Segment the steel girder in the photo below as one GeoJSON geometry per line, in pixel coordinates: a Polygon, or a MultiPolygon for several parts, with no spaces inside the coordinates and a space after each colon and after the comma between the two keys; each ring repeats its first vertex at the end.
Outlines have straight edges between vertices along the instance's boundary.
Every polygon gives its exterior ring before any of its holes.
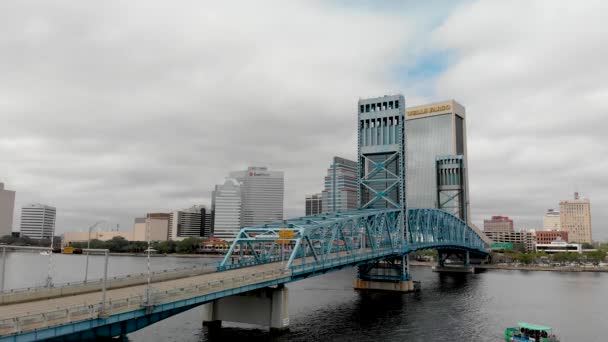
{"type": "Polygon", "coordinates": [[[436,209],[408,209],[408,223],[407,227],[409,239],[406,244],[413,250],[432,248],[440,249],[443,248],[452,248],[456,249],[469,250],[483,254],[487,254],[484,242],[480,236],[470,227],[466,223],[455,216],[442,210],[436,209]]]}
{"type": "Polygon", "coordinates": [[[437,209],[408,209],[407,234],[402,209],[363,209],[352,211],[321,214],[243,228],[238,234],[217,270],[224,270],[282,261],[287,269],[296,265],[313,264],[318,268],[335,266],[336,257],[355,256],[373,252],[376,257],[379,253],[393,256],[423,249],[445,249],[468,250],[480,254],[487,254],[484,243],[480,236],[463,221],[448,213],[437,209]],[[291,231],[288,238],[282,231],[291,231]]]}
{"type": "Polygon", "coordinates": [[[318,266],[328,263],[337,256],[359,255],[368,252],[400,253],[404,246],[403,211],[398,209],[385,209],[381,210],[367,209],[361,210],[320,214],[311,216],[292,219],[279,222],[248,227],[241,229],[218,269],[223,270],[280,261],[285,262],[286,269],[296,264],[314,263],[318,266]],[[286,235],[284,231],[294,232],[286,235]]]}

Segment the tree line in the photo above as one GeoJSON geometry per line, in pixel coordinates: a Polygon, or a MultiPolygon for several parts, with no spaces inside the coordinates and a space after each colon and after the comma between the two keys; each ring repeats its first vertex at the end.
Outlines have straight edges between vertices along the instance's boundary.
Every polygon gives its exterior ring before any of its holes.
{"type": "MultiPolygon", "coordinates": [[[[111,252],[116,253],[144,253],[148,247],[147,241],[129,241],[122,237],[115,237],[106,241],[95,239],[90,240],[90,249],[107,249],[111,252]]],[[[201,244],[205,239],[190,237],[180,241],[155,241],[151,242],[151,247],[159,253],[166,254],[178,253],[183,254],[193,254],[199,252],[201,244]]],[[[20,246],[50,247],[50,239],[33,239],[26,236],[18,237],[8,235],[0,238],[0,244],[20,246]]],[[[70,247],[83,249],[87,248],[87,241],[83,242],[71,242],[70,247]]],[[[55,236],[53,245],[56,250],[61,247],[61,237],[55,236]]]]}
{"type": "MultiPolygon", "coordinates": [[[[148,247],[148,243],[145,241],[129,241],[122,237],[113,237],[112,239],[105,241],[94,239],[90,241],[90,249],[107,249],[111,252],[120,253],[142,253],[146,251],[148,247]]],[[[201,242],[203,242],[202,238],[189,237],[180,241],[155,241],[151,242],[150,247],[159,253],[164,254],[170,254],[174,253],[185,254],[194,254],[200,251],[201,242]]],[[[74,242],[69,245],[76,248],[87,248],[87,242],[74,242]]]]}

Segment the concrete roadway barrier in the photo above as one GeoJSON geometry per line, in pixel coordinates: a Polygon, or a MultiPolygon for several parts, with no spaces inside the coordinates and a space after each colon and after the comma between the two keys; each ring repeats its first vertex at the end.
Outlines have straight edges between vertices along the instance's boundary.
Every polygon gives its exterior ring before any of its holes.
{"type": "MultiPolygon", "coordinates": [[[[0,305],[12,304],[37,300],[54,298],[101,291],[103,287],[103,279],[97,279],[92,281],[69,284],[70,283],[55,287],[40,287],[14,290],[10,290],[0,293],[0,305]]],[[[216,272],[215,266],[208,266],[206,267],[201,267],[162,271],[152,273],[151,278],[152,283],[189,277],[216,272]]],[[[125,276],[110,278],[107,281],[107,290],[137,285],[147,284],[147,274],[138,274],[133,276],[125,276]]]]}

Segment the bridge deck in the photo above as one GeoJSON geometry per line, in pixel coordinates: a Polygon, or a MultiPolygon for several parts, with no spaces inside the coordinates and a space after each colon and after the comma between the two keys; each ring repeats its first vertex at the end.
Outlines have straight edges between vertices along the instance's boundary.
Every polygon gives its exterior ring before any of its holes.
{"type": "MultiPolygon", "coordinates": [[[[101,300],[101,292],[95,292],[84,294],[22,303],[0,306],[0,319],[11,318],[17,316],[51,311],[58,308],[62,308],[79,305],[99,304],[101,300]]],[[[278,263],[268,264],[226,271],[156,283],[151,285],[155,292],[185,287],[197,284],[206,283],[230,279],[241,276],[267,271],[281,269],[281,262],[278,263]]],[[[112,301],[112,299],[120,299],[137,296],[144,296],[146,285],[137,285],[129,287],[111,290],[107,290],[107,302],[112,301]]]]}

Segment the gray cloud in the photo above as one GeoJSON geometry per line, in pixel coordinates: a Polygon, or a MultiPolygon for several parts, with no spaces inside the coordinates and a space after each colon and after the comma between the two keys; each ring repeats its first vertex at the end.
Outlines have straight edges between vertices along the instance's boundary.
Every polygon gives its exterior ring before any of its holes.
{"type": "Polygon", "coordinates": [[[608,58],[605,24],[600,19],[602,2],[590,5],[568,3],[568,8],[551,2],[468,2],[452,11],[443,23],[438,15],[423,21],[421,13],[437,11],[403,8],[377,11],[312,1],[275,1],[230,3],[142,1],[107,1],[96,3],[34,0],[0,3],[0,115],[0,179],[17,192],[17,205],[38,201],[58,206],[58,231],[83,228],[100,219],[130,227],[133,218],[150,211],[175,209],[210,201],[211,189],[231,171],[254,165],[266,165],[286,172],[286,216],[303,215],[303,195],[321,190],[324,174],[333,154],[355,158],[356,98],[403,91],[410,105],[453,97],[467,106],[472,210],[476,222],[496,213],[514,216],[519,227],[539,227],[543,212],[577,189],[591,198],[595,237],[608,238],[602,207],[607,203],[605,172],[608,166],[601,157],[608,152],[603,127],[607,127],[604,61],[608,58]],[[450,65],[436,78],[410,82],[401,70],[415,67],[426,54],[443,52],[450,65]]]}
{"type": "Polygon", "coordinates": [[[399,89],[389,68],[402,56],[412,30],[403,18],[384,13],[362,12],[311,1],[218,4],[184,1],[179,6],[160,1],[108,1],[94,5],[64,1],[21,1],[1,4],[0,17],[0,111],[4,130],[0,142],[0,171],[9,188],[17,190],[17,205],[38,201],[58,206],[58,231],[84,228],[100,218],[129,227],[134,217],[153,210],[168,210],[209,202],[211,190],[231,171],[253,165],[266,165],[286,172],[286,215],[302,214],[304,194],[322,189],[323,175],[332,155],[354,156],[356,97],[384,93],[386,89],[399,89]]]}
{"type": "Polygon", "coordinates": [[[608,126],[606,98],[608,91],[604,81],[608,75],[605,62],[608,58],[606,23],[600,18],[608,8],[605,2],[595,1],[582,3],[537,1],[519,1],[511,2],[487,1],[467,4],[455,11],[434,33],[434,42],[437,47],[458,55],[458,59],[436,80],[437,95],[458,98],[467,105],[472,206],[475,220],[480,223],[483,218],[495,214],[507,214],[515,218],[517,227],[542,227],[542,214],[547,208],[558,207],[559,200],[571,198],[575,189],[590,198],[592,207],[594,238],[608,238],[607,215],[603,210],[608,202],[607,183],[603,175],[608,165],[602,158],[608,151],[604,129],[608,126]]]}

